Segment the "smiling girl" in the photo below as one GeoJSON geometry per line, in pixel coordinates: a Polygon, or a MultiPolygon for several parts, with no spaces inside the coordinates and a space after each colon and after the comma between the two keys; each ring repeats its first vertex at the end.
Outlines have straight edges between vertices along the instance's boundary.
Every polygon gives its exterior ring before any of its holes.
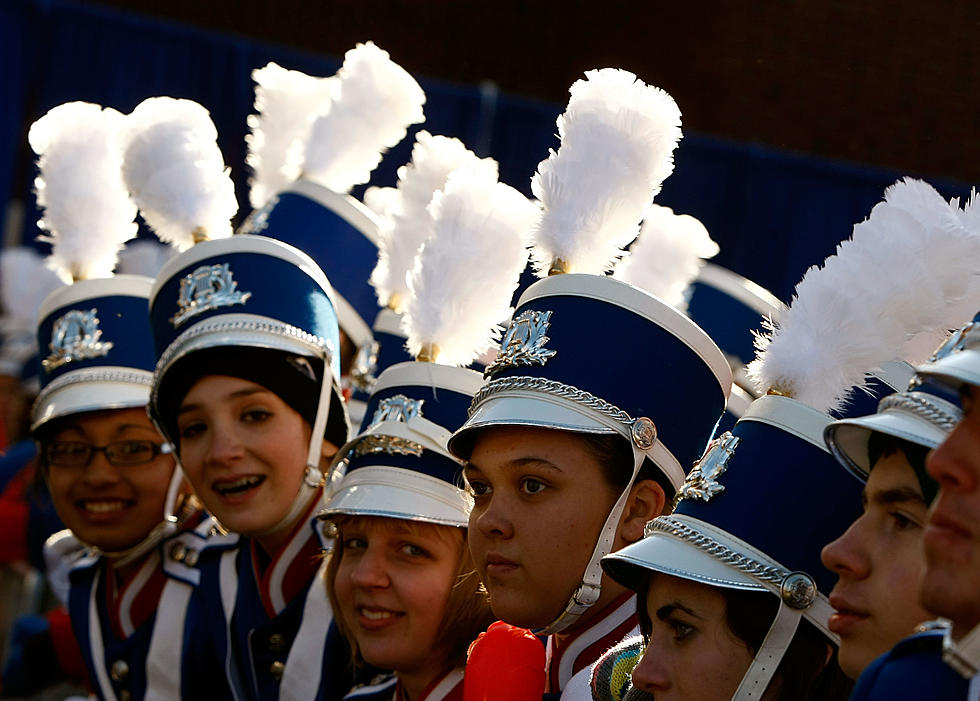
{"type": "Polygon", "coordinates": [[[393,677],[380,679],[369,687],[352,690],[351,698],[389,698],[417,701],[461,700],[464,663],[467,647],[492,620],[487,600],[466,545],[465,532],[470,503],[459,484],[460,463],[448,453],[444,443],[450,429],[462,422],[471,397],[482,381],[478,373],[465,369],[418,363],[405,363],[391,367],[381,375],[369,404],[371,423],[343,450],[347,460],[334,468],[343,474],[323,513],[338,532],[328,571],[327,584],[340,627],[350,642],[356,662],[394,671],[393,677]]]}
{"type": "Polygon", "coordinates": [[[266,238],[245,235],[201,243],[169,262],[157,277],[149,308],[159,357],[152,396],[151,415],[175,445],[182,466],[197,495],[222,527],[240,535],[237,548],[203,560],[199,567],[206,598],[223,619],[212,635],[227,675],[241,696],[252,698],[314,698],[324,679],[328,693],[345,686],[343,642],[332,633],[332,613],[322,585],[323,567],[319,553],[330,543],[312,519],[323,497],[323,472],[338,447],[346,441],[348,426],[338,382],[338,330],[329,283],[311,259],[291,246],[266,238]]]}

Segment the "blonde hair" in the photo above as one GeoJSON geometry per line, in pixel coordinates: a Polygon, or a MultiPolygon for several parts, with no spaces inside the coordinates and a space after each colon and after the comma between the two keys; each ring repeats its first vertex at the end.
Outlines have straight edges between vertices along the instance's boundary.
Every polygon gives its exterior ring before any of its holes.
{"type": "MultiPolygon", "coordinates": [[[[462,535],[458,564],[455,575],[455,582],[450,591],[440,629],[443,633],[433,648],[447,650],[446,670],[464,664],[469,644],[495,620],[490,608],[489,598],[477,572],[466,542],[466,531],[462,528],[419,521],[372,516],[337,515],[329,519],[341,534],[343,527],[356,519],[375,519],[387,522],[397,522],[411,531],[427,531],[438,534],[440,538],[452,538],[456,532],[462,535]]],[[[342,537],[337,537],[329,557],[326,573],[326,588],[334,614],[334,621],[350,647],[353,666],[365,664],[349,626],[343,618],[334,585],[344,549],[342,537]]]]}

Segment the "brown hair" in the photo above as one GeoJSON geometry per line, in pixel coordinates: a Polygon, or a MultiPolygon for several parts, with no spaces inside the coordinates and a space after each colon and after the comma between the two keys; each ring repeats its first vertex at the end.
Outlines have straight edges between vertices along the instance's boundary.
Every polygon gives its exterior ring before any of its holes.
{"type": "MultiPolygon", "coordinates": [[[[633,451],[630,442],[622,435],[595,434],[579,433],[577,435],[590,455],[600,463],[605,480],[619,493],[626,489],[633,470],[633,451]]],[[[675,489],[665,474],[652,463],[649,459],[645,458],[638,473],[634,484],[644,480],[653,480],[662,487],[666,496],[665,508],[669,508],[675,493],[675,489]]]]}
{"type": "MultiPolygon", "coordinates": [[[[480,580],[466,543],[465,529],[447,525],[442,525],[397,518],[410,528],[422,530],[432,528],[442,535],[447,533],[446,529],[457,531],[462,535],[460,557],[456,572],[456,581],[450,591],[441,628],[442,637],[436,646],[447,651],[446,670],[464,664],[469,644],[495,620],[490,608],[488,595],[480,580]]],[[[343,617],[335,592],[334,584],[343,554],[343,538],[338,536],[329,557],[326,574],[326,587],[334,614],[334,621],[351,648],[352,662],[355,667],[366,663],[361,656],[355,639],[343,617]]],[[[394,520],[384,517],[339,515],[330,519],[340,534],[344,527],[354,519],[375,519],[394,520]]]]}

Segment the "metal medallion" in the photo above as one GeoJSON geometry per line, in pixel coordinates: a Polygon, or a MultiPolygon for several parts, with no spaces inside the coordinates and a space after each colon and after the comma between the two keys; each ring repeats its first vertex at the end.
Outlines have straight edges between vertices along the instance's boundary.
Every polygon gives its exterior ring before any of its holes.
{"type": "Polygon", "coordinates": [[[980,329],[980,322],[971,322],[966,324],[955,332],[940,345],[930,358],[928,362],[936,362],[954,353],[964,350],[967,339],[975,330],[980,329]]]}
{"type": "Polygon", "coordinates": [[[205,312],[222,307],[243,304],[251,297],[251,292],[239,292],[228,263],[199,267],[181,280],[178,296],[178,311],[170,320],[174,327],[178,327],[190,318],[205,312]]]}
{"type": "Polygon", "coordinates": [[[423,454],[424,448],[421,444],[403,438],[383,435],[367,435],[358,441],[354,449],[354,457],[361,457],[365,455],[379,454],[383,453],[393,455],[408,455],[420,458],[423,454]]]}
{"type": "Polygon", "coordinates": [[[643,450],[649,450],[655,443],[657,436],[656,426],[652,420],[646,417],[639,417],[632,423],[631,430],[632,439],[636,446],[643,450]]]}
{"type": "Polygon", "coordinates": [[[113,342],[101,341],[102,332],[99,328],[99,320],[97,316],[97,310],[94,308],[87,311],[79,310],[71,310],[54,322],[51,341],[49,347],[52,353],[42,361],[43,368],[49,372],[70,362],[105,356],[113,346],[113,342]]]}
{"type": "Polygon", "coordinates": [[[730,432],[726,432],[717,438],[710,442],[703,456],[695,464],[675,498],[675,504],[684,499],[700,499],[706,502],[725,489],[723,485],[719,483],[718,478],[726,471],[728,463],[741,439],[730,432]]]}
{"type": "Polygon", "coordinates": [[[267,229],[269,217],[272,211],[277,205],[279,201],[279,196],[275,195],[264,205],[260,208],[251,212],[238,229],[238,234],[259,234],[267,229]]]}
{"type": "Polygon", "coordinates": [[[816,598],[818,590],[814,579],[804,572],[792,572],[785,577],[780,586],[780,595],[784,602],[793,609],[805,609],[810,607],[816,598]]]}
{"type": "Polygon", "coordinates": [[[371,392],[376,382],[377,362],[379,347],[378,341],[371,340],[360,345],[354,357],[350,373],[350,379],[352,387],[367,393],[371,392]]]}
{"type": "Polygon", "coordinates": [[[416,400],[400,394],[381,400],[368,429],[374,428],[386,421],[395,421],[406,423],[411,419],[422,416],[422,407],[424,400],[420,399],[416,400]]]}
{"type": "Polygon", "coordinates": [[[543,347],[549,339],[546,333],[550,323],[551,311],[541,312],[527,310],[513,319],[503,337],[500,350],[496,358],[485,370],[484,377],[488,377],[494,373],[507,368],[536,365],[543,365],[558,352],[543,347]]]}

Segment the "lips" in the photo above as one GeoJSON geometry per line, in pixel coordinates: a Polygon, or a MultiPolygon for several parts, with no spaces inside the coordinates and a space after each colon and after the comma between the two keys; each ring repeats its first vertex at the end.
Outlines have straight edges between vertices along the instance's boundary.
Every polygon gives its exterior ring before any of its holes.
{"type": "Polygon", "coordinates": [[[258,487],[265,481],[266,477],[261,475],[246,475],[237,477],[219,480],[212,483],[212,489],[224,499],[232,501],[237,501],[247,497],[258,487]]]}
{"type": "Polygon", "coordinates": [[[828,628],[834,633],[841,636],[845,636],[853,632],[855,627],[870,618],[870,613],[860,609],[845,599],[832,593],[829,602],[836,612],[829,617],[828,628]]]}
{"type": "Polygon", "coordinates": [[[381,607],[367,606],[360,605],[355,607],[358,617],[358,623],[362,629],[373,631],[377,631],[388,627],[404,617],[405,613],[381,607]]]}
{"type": "Polygon", "coordinates": [[[514,572],[519,568],[519,564],[514,561],[497,554],[489,554],[485,559],[486,571],[487,577],[498,577],[505,576],[514,572]]]}
{"type": "Polygon", "coordinates": [[[945,515],[937,510],[930,514],[923,535],[923,541],[927,548],[961,545],[972,540],[973,535],[970,529],[962,525],[956,520],[945,515]]]}
{"type": "Polygon", "coordinates": [[[74,505],[78,510],[82,512],[83,517],[89,521],[110,521],[115,519],[126,509],[133,505],[133,501],[120,498],[103,498],[80,499],[75,501],[74,505]]]}

